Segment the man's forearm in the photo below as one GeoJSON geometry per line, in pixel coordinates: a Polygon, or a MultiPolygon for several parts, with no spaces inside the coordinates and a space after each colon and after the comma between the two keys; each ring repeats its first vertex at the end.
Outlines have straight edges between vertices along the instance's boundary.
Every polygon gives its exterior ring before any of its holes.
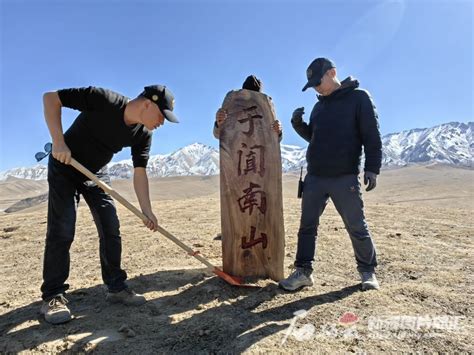
{"type": "Polygon", "coordinates": [[[382,147],[380,143],[376,140],[369,145],[364,146],[365,156],[365,165],[364,170],[373,172],[379,174],[381,166],[382,160],[382,147]]]}
{"type": "Polygon", "coordinates": [[[148,178],[146,173],[146,169],[141,167],[134,168],[134,179],[133,177],[134,189],[140,206],[142,211],[145,215],[152,211],[149,194],[149,187],[148,178]]]}
{"type": "Polygon", "coordinates": [[[311,140],[312,133],[310,128],[308,124],[305,122],[304,121],[298,122],[291,121],[293,127],[298,134],[304,139],[308,142],[312,141],[311,140]]]}

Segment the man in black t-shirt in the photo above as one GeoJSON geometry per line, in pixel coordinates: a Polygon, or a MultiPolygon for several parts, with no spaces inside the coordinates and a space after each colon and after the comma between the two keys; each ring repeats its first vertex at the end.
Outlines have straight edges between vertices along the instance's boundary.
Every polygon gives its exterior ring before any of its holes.
{"type": "Polygon", "coordinates": [[[71,314],[66,304],[65,292],[70,286],[64,282],[68,279],[70,262],[69,251],[74,237],[77,205],[81,194],[89,206],[98,230],[100,245],[100,260],[103,280],[108,289],[106,299],[113,303],[122,303],[128,305],[140,305],[146,301],[143,295],[139,295],[128,288],[125,282],[127,276],[125,271],[121,269],[121,246],[120,227],[114,203],[111,197],[83,175],[69,165],[72,157],[94,173],[101,175],[100,169],[112,160],[113,155],[125,147],[131,147],[134,170],[133,184],[142,212],[148,217],[148,221],[143,223],[151,230],[156,231],[158,224],[151,207],[146,169],[151,145],[152,131],[163,124],[165,118],[172,122],[179,122],[173,112],[174,104],[174,97],[171,91],[163,85],[146,86],[143,92],[133,100],[112,91],[95,87],[68,89],[45,93],[43,98],[45,119],[53,141],[52,154],[49,159],[48,168],[49,199],[48,206],[48,220],[43,272],[43,283],[41,287],[43,302],[41,309],[46,321],[52,324],[64,323],[71,319],[71,314]],[[61,119],[61,107],[74,109],[81,112],[67,131],[63,134],[61,119]]]}

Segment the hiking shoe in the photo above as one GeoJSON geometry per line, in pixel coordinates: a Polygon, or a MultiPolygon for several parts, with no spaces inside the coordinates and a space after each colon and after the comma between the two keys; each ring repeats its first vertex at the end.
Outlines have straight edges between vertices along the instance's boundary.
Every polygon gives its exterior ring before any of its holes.
{"type": "Polygon", "coordinates": [[[137,294],[132,290],[127,288],[119,292],[108,292],[105,299],[111,303],[121,303],[130,306],[136,306],[144,304],[146,302],[146,298],[141,294],[137,294]]]}
{"type": "Polygon", "coordinates": [[[299,289],[305,286],[312,286],[314,282],[311,270],[299,267],[296,267],[296,269],[291,275],[284,279],[279,282],[279,286],[285,290],[290,291],[294,291],[299,289]]]}
{"type": "Polygon", "coordinates": [[[364,291],[374,289],[379,289],[379,284],[377,280],[374,272],[360,272],[362,291],[364,291]]]}
{"type": "Polygon", "coordinates": [[[68,301],[62,294],[58,294],[48,301],[44,301],[41,307],[40,312],[44,317],[46,321],[51,324],[59,324],[67,322],[71,320],[71,313],[69,309],[66,305],[68,301]]]}

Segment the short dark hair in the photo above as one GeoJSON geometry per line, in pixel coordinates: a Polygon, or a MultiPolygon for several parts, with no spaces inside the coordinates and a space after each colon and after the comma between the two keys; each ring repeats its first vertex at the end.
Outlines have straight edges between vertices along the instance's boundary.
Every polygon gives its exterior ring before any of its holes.
{"type": "Polygon", "coordinates": [[[263,85],[261,81],[255,75],[251,75],[247,77],[242,86],[242,89],[245,89],[260,92],[262,91],[263,85]]]}

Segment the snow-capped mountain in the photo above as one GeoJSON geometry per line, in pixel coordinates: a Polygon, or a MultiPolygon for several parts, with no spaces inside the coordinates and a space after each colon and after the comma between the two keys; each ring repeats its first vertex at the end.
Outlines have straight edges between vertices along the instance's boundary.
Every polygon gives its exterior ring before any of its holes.
{"type": "Polygon", "coordinates": [[[297,170],[301,167],[306,165],[306,149],[298,146],[281,144],[282,169],[285,172],[297,170]]]}
{"type": "Polygon", "coordinates": [[[0,181],[5,180],[10,176],[13,177],[26,179],[37,180],[43,180],[47,179],[47,166],[39,164],[31,167],[24,167],[11,169],[0,173],[0,181]]]}
{"type": "MultiPolygon", "coordinates": [[[[162,155],[155,155],[150,158],[147,168],[148,177],[186,176],[187,175],[214,175],[219,173],[219,152],[213,148],[200,143],[194,143],[178,150],[170,154],[162,155]]],[[[107,167],[108,174],[115,178],[131,178],[133,171],[133,165],[132,160],[125,160],[123,161],[109,163],[107,167]]]]}
{"type": "MultiPolygon", "coordinates": [[[[163,155],[154,155],[150,157],[147,168],[148,177],[186,176],[189,175],[215,175],[219,173],[219,152],[215,148],[199,143],[194,143],[169,154],[163,155]]],[[[47,178],[47,167],[44,165],[36,165],[29,168],[16,168],[0,173],[0,180],[4,180],[9,176],[28,179],[41,180],[47,178]]],[[[131,159],[115,162],[111,162],[102,171],[107,173],[114,179],[120,179],[131,178],[133,173],[133,164],[131,159]]]]}
{"type": "MultiPolygon", "coordinates": [[[[383,166],[387,167],[426,163],[442,163],[473,168],[474,140],[474,122],[464,123],[452,122],[425,129],[415,129],[386,135],[382,137],[383,145],[383,166]]],[[[217,149],[200,143],[194,143],[169,154],[152,156],[149,161],[147,170],[150,177],[182,176],[189,175],[213,175],[219,173],[219,153],[217,149]]],[[[305,165],[305,158],[306,148],[281,144],[282,168],[284,172],[299,170],[300,167],[305,165]]],[[[4,180],[9,176],[20,178],[39,180],[47,178],[47,169],[43,164],[27,168],[16,168],[0,173],[0,180],[4,180]]],[[[131,159],[117,162],[112,162],[107,165],[108,174],[113,178],[128,178],[132,176],[133,167],[131,159]]]]}
{"type": "Polygon", "coordinates": [[[427,163],[434,162],[471,167],[473,167],[474,141],[473,137],[474,133],[474,122],[465,123],[453,122],[444,124],[428,129],[415,129],[387,135],[383,137],[383,165],[390,166],[401,166],[416,163],[427,163]]]}

